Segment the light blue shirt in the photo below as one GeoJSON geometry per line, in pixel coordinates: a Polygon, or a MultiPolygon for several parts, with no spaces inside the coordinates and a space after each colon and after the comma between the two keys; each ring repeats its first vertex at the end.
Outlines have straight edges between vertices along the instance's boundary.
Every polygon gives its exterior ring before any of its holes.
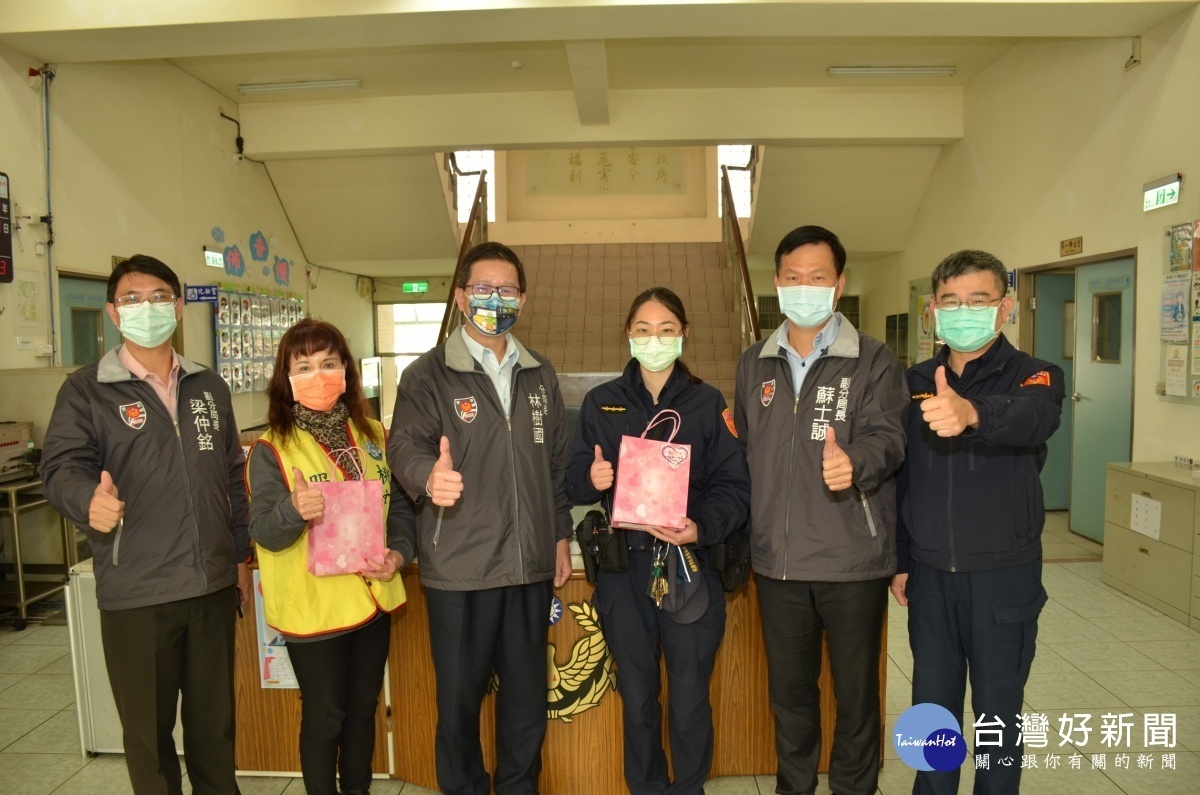
{"type": "Polygon", "coordinates": [[[502,360],[497,360],[492,350],[476,342],[466,331],[464,326],[460,330],[468,350],[473,359],[479,363],[492,382],[507,418],[511,413],[512,382],[514,366],[520,351],[509,334],[504,335],[506,350],[502,360]]]}
{"type": "Polygon", "coordinates": [[[788,337],[791,321],[786,321],[779,329],[777,338],[780,346],[784,351],[791,370],[794,395],[799,396],[808,371],[816,360],[825,354],[828,348],[834,344],[840,331],[841,317],[836,311],[814,338],[812,352],[806,357],[801,356],[790,344],[788,337]]]}

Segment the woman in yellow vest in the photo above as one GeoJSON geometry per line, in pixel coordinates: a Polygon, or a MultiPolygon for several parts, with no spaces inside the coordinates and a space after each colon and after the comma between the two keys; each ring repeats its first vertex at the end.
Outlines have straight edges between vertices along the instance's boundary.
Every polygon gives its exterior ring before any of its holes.
{"type": "Polygon", "coordinates": [[[303,781],[308,795],[337,795],[338,775],[343,793],[369,793],[377,705],[390,638],[390,614],[405,603],[405,590],[398,572],[414,553],[415,525],[413,509],[402,490],[394,487],[385,454],[386,444],[382,425],[370,416],[359,375],[343,334],[331,324],[306,318],[289,329],[281,340],[273,374],[268,386],[268,432],[250,448],[246,480],[251,496],[251,535],[256,543],[266,623],[283,634],[301,693],[302,717],[299,745],[303,781]],[[309,572],[308,547],[309,522],[322,518],[326,500],[313,481],[383,480],[381,512],[386,522],[386,555],[363,558],[358,572],[317,576],[309,572]]]}

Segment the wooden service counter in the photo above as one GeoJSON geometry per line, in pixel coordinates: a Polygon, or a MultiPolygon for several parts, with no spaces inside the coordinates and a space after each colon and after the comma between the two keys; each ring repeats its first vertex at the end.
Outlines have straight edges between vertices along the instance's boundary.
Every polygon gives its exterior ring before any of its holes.
{"type": "MultiPolygon", "coordinates": [[[[622,773],[621,699],[614,687],[616,673],[595,622],[596,612],[590,603],[592,587],[578,571],[564,587],[554,592],[563,605],[563,615],[550,629],[548,656],[548,729],[543,752],[541,791],[547,795],[625,793],[622,773]]],[[[749,587],[727,598],[726,634],[716,662],[711,691],[715,728],[713,777],[770,774],[776,771],[773,724],[767,692],[767,667],[754,580],[749,587]]],[[[409,603],[394,615],[389,655],[391,716],[381,698],[373,770],[388,774],[388,742],[394,759],[393,777],[437,790],[434,761],[435,679],[429,652],[429,630],[424,600],[416,571],[403,572],[409,603]]],[[[298,690],[261,689],[252,606],[238,626],[236,670],[237,706],[237,765],[243,771],[300,771],[297,744],[300,722],[298,690]]],[[[825,651],[820,682],[823,743],[820,771],[827,771],[836,709],[825,651]]],[[[494,771],[494,695],[487,695],[480,725],[486,765],[494,771]]],[[[880,666],[880,701],[886,705],[886,620],[880,666]]]]}

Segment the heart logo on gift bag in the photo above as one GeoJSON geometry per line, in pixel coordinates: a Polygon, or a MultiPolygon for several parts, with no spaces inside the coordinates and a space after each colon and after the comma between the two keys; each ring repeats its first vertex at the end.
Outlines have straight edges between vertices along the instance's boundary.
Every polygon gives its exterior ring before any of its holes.
{"type": "Polygon", "coordinates": [[[664,445],[662,448],[662,456],[674,470],[687,459],[689,454],[687,448],[670,445],[664,445]]]}

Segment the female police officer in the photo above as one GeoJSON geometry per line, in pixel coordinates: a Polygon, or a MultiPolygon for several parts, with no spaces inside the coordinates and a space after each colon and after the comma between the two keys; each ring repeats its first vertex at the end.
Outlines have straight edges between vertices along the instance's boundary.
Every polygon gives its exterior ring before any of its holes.
{"type": "MultiPolygon", "coordinates": [[[[639,436],[659,411],[673,409],[683,419],[675,443],[691,445],[690,484],[685,527],[680,531],[652,526],[648,532],[625,530],[629,562],[623,572],[600,570],[593,599],[619,671],[618,686],[624,705],[624,774],[630,793],[700,793],[710,770],[714,748],[709,685],[715,657],[724,633],[725,599],[717,573],[708,566],[708,549],[742,526],[747,517],[750,487],[747,467],[735,434],[733,419],[719,390],[701,382],[678,360],[690,328],[679,296],[663,286],[642,292],[631,304],[624,331],[633,356],[621,377],[592,389],[583,400],[568,472],[568,492],[575,503],[601,502],[611,513],[616,462],[622,435],[639,436]],[[668,580],[669,594],[660,608],[648,594],[654,560],[680,559],[679,547],[688,547],[702,567],[690,584],[668,580]],[[671,784],[661,740],[660,677],[659,658],[665,653],[669,686],[670,744],[675,780],[671,784]]],[[[660,427],[646,435],[658,439],[660,427]]]]}

